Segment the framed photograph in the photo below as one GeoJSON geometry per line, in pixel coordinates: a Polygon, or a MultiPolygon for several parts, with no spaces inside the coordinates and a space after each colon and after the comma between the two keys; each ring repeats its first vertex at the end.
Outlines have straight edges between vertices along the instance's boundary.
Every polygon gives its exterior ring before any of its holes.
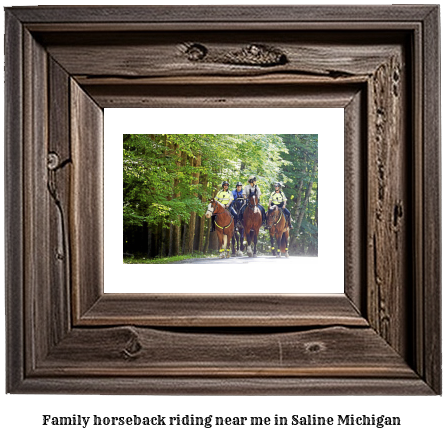
{"type": "Polygon", "coordinates": [[[402,394],[441,395],[440,77],[439,6],[285,6],[146,7],[30,7],[6,9],[5,138],[7,353],[7,393],[217,394],[402,394]],[[290,272],[285,275],[285,293],[159,293],[148,275],[143,293],[105,293],[104,184],[104,121],[107,108],[268,109],[339,108],[343,110],[343,223],[343,286],[331,279],[323,294],[300,290],[290,272]]]}
{"type": "Polygon", "coordinates": [[[240,293],[278,294],[309,293],[344,293],[344,136],[344,109],[338,108],[163,108],[134,109],[107,108],[104,112],[104,218],[104,265],[105,293],[148,293],[154,289],[159,293],[209,293],[213,294],[240,293]],[[257,241],[254,249],[255,229],[252,235],[249,255],[241,214],[250,174],[256,175],[256,185],[261,191],[260,205],[267,214],[275,182],[281,183],[292,228],[287,230],[280,214],[276,214],[276,228],[288,240],[285,245],[277,245],[278,234],[263,225],[260,212],[255,213],[259,218],[257,241]],[[205,215],[210,197],[218,197],[223,180],[232,186],[224,192],[234,198],[226,224],[231,226],[233,235],[226,241],[227,251],[218,247],[220,238],[229,233],[214,224],[215,232],[211,231],[212,223],[205,215]],[[123,134],[129,132],[137,133],[150,128],[165,132],[170,128],[172,119],[174,132],[193,132],[189,134],[123,134]],[[318,132],[314,134],[272,134],[289,128],[301,132],[318,132]],[[222,265],[228,265],[229,276],[220,282],[222,265]],[[296,287],[286,287],[290,277],[296,281],[296,287]],[[121,151],[122,138],[126,138],[123,157],[121,151]],[[171,146],[164,149],[165,138],[171,146]],[[319,203],[319,186],[323,195],[319,203]],[[277,265],[279,255],[284,264],[277,265]],[[200,132],[216,132],[220,134],[205,134],[200,132]],[[251,279],[247,273],[256,271],[251,279]],[[262,134],[243,134],[247,131],[262,134]]]}

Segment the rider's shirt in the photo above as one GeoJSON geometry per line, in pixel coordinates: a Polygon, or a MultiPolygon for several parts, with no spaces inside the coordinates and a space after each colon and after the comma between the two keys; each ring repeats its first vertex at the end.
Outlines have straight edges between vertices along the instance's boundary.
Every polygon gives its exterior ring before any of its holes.
{"type": "Polygon", "coordinates": [[[274,191],[271,195],[270,198],[273,204],[276,205],[282,204],[283,202],[287,201],[287,199],[283,192],[278,192],[274,191]]]}
{"type": "Polygon", "coordinates": [[[228,205],[227,204],[234,199],[232,194],[230,191],[226,191],[222,190],[218,192],[215,198],[217,201],[224,205],[228,205]]]}
{"type": "Polygon", "coordinates": [[[232,192],[232,193],[234,200],[237,200],[237,198],[244,198],[243,188],[241,191],[237,191],[237,189],[234,189],[232,192]]]}
{"type": "Polygon", "coordinates": [[[248,198],[251,191],[255,189],[256,191],[257,196],[260,198],[261,196],[261,192],[258,186],[256,185],[253,187],[252,187],[248,184],[244,189],[244,194],[245,198],[248,198]]]}

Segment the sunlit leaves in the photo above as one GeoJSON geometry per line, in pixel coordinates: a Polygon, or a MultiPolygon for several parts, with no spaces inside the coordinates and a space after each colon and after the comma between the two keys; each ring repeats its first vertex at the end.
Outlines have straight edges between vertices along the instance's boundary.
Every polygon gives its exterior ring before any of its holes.
{"type": "Polygon", "coordinates": [[[314,236],[316,224],[317,186],[317,135],[304,134],[124,134],[123,160],[124,227],[141,226],[145,223],[149,226],[168,226],[188,222],[193,211],[199,216],[204,213],[208,199],[221,188],[222,181],[229,181],[231,190],[235,188],[237,181],[247,184],[248,176],[255,175],[262,192],[261,203],[266,206],[275,181],[283,182],[288,202],[288,207],[293,208],[297,195],[297,185],[301,180],[306,184],[308,180],[315,181],[305,218],[302,224],[304,232],[314,236]]]}

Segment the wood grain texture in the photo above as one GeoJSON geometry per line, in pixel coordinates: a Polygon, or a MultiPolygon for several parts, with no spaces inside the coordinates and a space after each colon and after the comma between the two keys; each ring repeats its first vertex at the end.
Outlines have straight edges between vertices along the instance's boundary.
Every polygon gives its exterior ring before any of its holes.
{"type": "Polygon", "coordinates": [[[362,90],[355,94],[353,98],[345,108],[345,142],[344,161],[345,169],[344,196],[346,201],[345,205],[344,220],[346,232],[344,233],[345,259],[345,293],[354,304],[362,316],[367,318],[367,296],[361,292],[365,287],[367,281],[366,276],[366,254],[365,235],[366,231],[365,198],[367,187],[366,159],[367,153],[367,138],[365,121],[367,117],[367,100],[365,91],[362,86],[362,90]]]}
{"type": "Polygon", "coordinates": [[[424,297],[421,323],[423,327],[423,349],[420,354],[424,357],[424,365],[423,374],[431,386],[441,393],[442,387],[442,368],[441,345],[442,338],[441,323],[441,253],[441,193],[435,188],[441,188],[441,117],[440,110],[441,88],[439,80],[441,74],[439,61],[435,54],[440,52],[440,39],[431,36],[438,33],[440,16],[438,8],[434,8],[432,12],[426,17],[424,39],[429,42],[425,47],[423,70],[424,86],[424,115],[423,134],[424,138],[423,161],[424,166],[423,171],[424,180],[423,239],[423,289],[424,297]]]}
{"type": "Polygon", "coordinates": [[[21,393],[51,393],[56,394],[62,391],[72,394],[137,394],[170,395],[184,394],[191,395],[279,395],[292,396],[296,395],[313,396],[336,395],[401,395],[405,396],[413,394],[429,396],[435,394],[424,382],[418,379],[366,378],[321,378],[261,377],[235,378],[229,377],[216,379],[212,378],[185,377],[138,378],[120,377],[106,378],[88,377],[87,379],[54,377],[28,379],[16,392],[21,393]]]}
{"type": "Polygon", "coordinates": [[[51,297],[50,275],[51,255],[49,240],[49,220],[50,197],[47,188],[47,143],[48,133],[47,129],[48,111],[47,70],[47,55],[43,47],[36,42],[29,33],[24,31],[24,86],[24,119],[32,121],[24,126],[23,136],[24,148],[27,152],[23,157],[24,173],[24,215],[23,219],[25,240],[25,250],[24,259],[25,269],[24,274],[26,290],[32,292],[27,294],[24,304],[26,351],[26,364],[28,371],[34,369],[38,361],[43,359],[54,344],[53,333],[53,328],[50,323],[53,313],[51,297]],[[33,123],[38,119],[42,123],[33,123]]]}
{"type": "Polygon", "coordinates": [[[139,326],[204,327],[298,327],[342,325],[348,327],[367,327],[367,321],[362,318],[346,297],[342,294],[312,295],[249,295],[169,294],[156,295],[152,294],[104,294],[78,321],[79,326],[130,324],[139,326]]]}
{"type": "Polygon", "coordinates": [[[74,320],[78,319],[80,315],[90,308],[103,293],[103,155],[103,112],[79,86],[71,79],[70,87],[71,153],[72,166],[73,170],[69,210],[70,214],[69,223],[70,228],[71,258],[72,311],[74,320]]]}
{"type": "Polygon", "coordinates": [[[50,265],[51,284],[50,288],[53,312],[51,320],[54,326],[55,343],[61,340],[70,329],[71,323],[70,300],[71,300],[70,287],[71,283],[70,272],[69,221],[70,190],[71,180],[71,169],[72,165],[69,134],[70,130],[69,75],[53,59],[48,58],[48,67],[49,86],[48,95],[48,114],[49,118],[48,133],[47,164],[47,187],[51,198],[49,214],[50,256],[53,261],[50,265]]]}
{"type": "Polygon", "coordinates": [[[424,242],[423,222],[424,224],[423,185],[424,180],[423,171],[423,149],[422,147],[424,139],[423,125],[424,119],[424,84],[423,75],[424,55],[423,51],[424,45],[422,32],[415,32],[413,42],[413,56],[415,60],[413,70],[413,75],[418,79],[412,83],[412,96],[413,106],[412,110],[416,114],[414,121],[411,125],[414,144],[420,146],[414,148],[413,155],[413,161],[415,165],[413,169],[414,186],[413,215],[413,227],[414,239],[412,243],[414,278],[414,290],[416,291],[413,304],[414,308],[413,317],[414,323],[412,331],[414,339],[414,351],[411,359],[414,367],[419,375],[424,376],[424,370],[425,352],[424,345],[424,327],[423,323],[425,291],[423,279],[424,271],[424,256],[423,252],[424,242]]]}
{"type": "Polygon", "coordinates": [[[196,8],[173,6],[117,7],[81,7],[75,6],[60,8],[47,6],[39,7],[16,7],[10,8],[11,12],[21,21],[28,23],[97,23],[146,22],[150,23],[169,22],[175,23],[186,22],[192,23],[194,27],[200,22],[222,23],[226,26],[233,22],[247,23],[300,22],[310,21],[315,23],[322,22],[355,22],[362,23],[374,21],[387,22],[418,21],[424,19],[435,7],[431,5],[427,6],[418,5],[405,7],[400,5],[394,6],[363,6],[355,5],[351,7],[341,6],[267,6],[257,5],[253,7],[243,6],[200,6],[196,8]]]}
{"type": "Polygon", "coordinates": [[[404,356],[408,347],[407,338],[407,327],[411,309],[408,300],[408,290],[411,283],[409,264],[410,257],[407,252],[408,212],[410,207],[408,195],[408,177],[406,172],[408,156],[408,144],[405,140],[406,114],[400,109],[405,107],[404,84],[406,77],[402,52],[391,56],[378,68],[369,82],[368,95],[370,111],[368,115],[368,228],[367,232],[368,288],[368,317],[371,324],[380,334],[404,356]]]}
{"type": "Polygon", "coordinates": [[[282,108],[295,107],[345,107],[353,97],[360,85],[356,84],[333,85],[329,84],[318,84],[298,85],[292,84],[242,85],[238,84],[212,85],[199,85],[195,84],[162,86],[156,85],[88,85],[84,86],[85,91],[93,97],[95,102],[106,107],[131,107],[135,108],[144,107],[223,107],[228,108],[243,107],[248,108],[273,106],[282,108]]]}
{"type": "Polygon", "coordinates": [[[191,375],[206,376],[255,376],[352,377],[356,376],[375,377],[418,378],[405,363],[372,329],[366,328],[358,330],[341,327],[332,327],[302,330],[298,332],[252,333],[246,331],[220,332],[215,335],[212,331],[184,331],[158,330],[128,326],[100,329],[75,329],[53,349],[32,375],[65,375],[166,376],[170,375],[183,376],[191,375]]]}
{"type": "Polygon", "coordinates": [[[23,315],[22,311],[24,299],[24,272],[23,259],[24,255],[23,216],[24,203],[23,198],[23,159],[24,151],[20,146],[23,142],[23,108],[21,100],[23,93],[23,81],[22,24],[7,10],[5,16],[5,141],[5,209],[7,213],[5,217],[5,281],[6,323],[9,328],[6,332],[6,346],[8,353],[6,357],[6,386],[11,390],[19,387],[23,383],[24,369],[24,358],[25,350],[23,345],[24,333],[23,315]]]}
{"type": "Polygon", "coordinates": [[[6,95],[6,206],[10,208],[7,219],[7,391],[14,392],[248,394],[441,394],[440,263],[440,157],[439,78],[438,7],[337,7],[84,8],[7,8],[6,95]],[[290,107],[337,106],[345,108],[346,138],[346,287],[347,297],[276,296],[209,296],[103,295],[102,128],[104,106],[171,106],[233,107],[244,106],[290,107]]]}
{"type": "Polygon", "coordinates": [[[119,33],[83,33],[72,45],[70,32],[38,36],[51,55],[72,74],[78,76],[113,78],[168,77],[196,75],[203,76],[226,75],[231,77],[240,76],[244,77],[279,73],[302,74],[323,78],[338,78],[371,73],[388,57],[396,44],[400,44],[407,37],[407,33],[380,32],[370,35],[357,33],[352,34],[353,44],[352,51],[346,46],[348,37],[342,33],[331,40],[331,32],[317,33],[314,38],[310,32],[232,32],[228,30],[215,32],[126,32],[123,39],[119,33]],[[275,62],[275,53],[279,54],[279,59],[284,59],[283,63],[275,62]],[[201,48],[197,54],[195,47],[201,48]]]}

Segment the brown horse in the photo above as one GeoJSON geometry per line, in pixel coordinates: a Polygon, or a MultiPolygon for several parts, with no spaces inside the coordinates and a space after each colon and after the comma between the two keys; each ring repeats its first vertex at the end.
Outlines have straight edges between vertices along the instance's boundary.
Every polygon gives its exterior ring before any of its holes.
{"type": "Polygon", "coordinates": [[[215,216],[215,223],[217,235],[219,243],[219,248],[220,258],[230,258],[230,249],[231,241],[234,231],[234,220],[230,213],[225,208],[221,203],[212,198],[208,206],[205,216],[209,218],[214,215],[215,216]]]}
{"type": "Polygon", "coordinates": [[[251,190],[248,199],[248,203],[243,213],[243,217],[242,219],[245,235],[247,239],[247,253],[249,257],[257,257],[256,252],[257,240],[260,228],[262,224],[262,215],[260,209],[257,207],[258,203],[258,197],[255,190],[251,190]],[[252,251],[251,246],[252,241],[254,244],[254,248],[252,251]]]}
{"type": "Polygon", "coordinates": [[[270,207],[267,213],[267,225],[270,229],[271,248],[274,256],[281,257],[281,252],[286,256],[284,257],[289,257],[288,249],[289,243],[289,226],[286,222],[286,219],[282,209],[275,205],[270,207]],[[276,238],[277,248],[277,255],[274,246],[274,237],[276,238]]]}

